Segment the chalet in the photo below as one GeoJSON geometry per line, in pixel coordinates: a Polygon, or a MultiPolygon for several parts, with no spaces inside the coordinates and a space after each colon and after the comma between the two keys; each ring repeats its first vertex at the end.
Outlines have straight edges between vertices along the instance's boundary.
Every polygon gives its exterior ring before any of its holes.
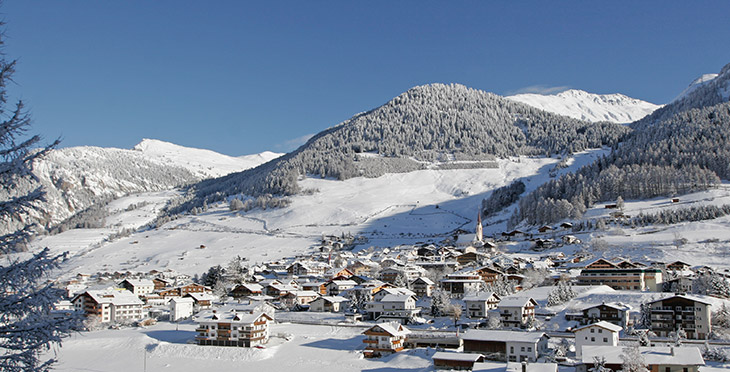
{"type": "MultiPolygon", "coordinates": [[[[497,281],[501,277],[505,276],[505,273],[492,267],[484,266],[476,269],[476,275],[477,273],[485,284],[490,285],[497,281]]],[[[514,265],[510,265],[511,268],[514,265]]]]}
{"type": "Polygon", "coordinates": [[[457,263],[462,266],[468,265],[470,263],[475,263],[479,264],[487,260],[489,257],[487,254],[479,252],[473,251],[475,252],[470,252],[464,253],[456,257],[457,263]]]}
{"type": "Polygon", "coordinates": [[[419,266],[410,264],[401,266],[397,265],[388,267],[380,272],[380,280],[393,284],[395,283],[397,277],[402,276],[408,282],[412,281],[422,276],[426,273],[425,269],[419,266]]]}
{"type": "Polygon", "coordinates": [[[322,276],[331,268],[328,264],[321,262],[295,262],[295,263],[286,268],[287,273],[291,275],[302,276],[322,276]]]}
{"type": "Polygon", "coordinates": [[[462,335],[463,347],[464,352],[482,354],[487,359],[516,362],[521,361],[535,362],[541,353],[547,352],[548,336],[543,332],[524,332],[500,330],[469,330],[462,335]]]}
{"type": "Polygon", "coordinates": [[[548,225],[545,225],[538,228],[538,232],[543,233],[544,233],[555,230],[550,226],[548,225]]]}
{"type": "Polygon", "coordinates": [[[668,264],[664,267],[668,270],[673,271],[687,271],[691,269],[692,265],[689,264],[685,262],[679,261],[675,261],[673,262],[668,264]]]}
{"type": "Polygon", "coordinates": [[[362,260],[358,260],[346,267],[354,275],[359,275],[367,273],[372,271],[374,267],[379,265],[369,260],[366,261],[362,260]]]}
{"type": "Polygon", "coordinates": [[[154,285],[154,291],[158,291],[173,286],[173,282],[167,279],[166,279],[158,277],[153,279],[152,280],[152,281],[154,285]]]}
{"type": "Polygon", "coordinates": [[[573,224],[569,222],[564,222],[560,224],[560,228],[565,229],[571,229],[573,228],[573,224]]]}
{"type": "Polygon", "coordinates": [[[472,372],[558,372],[558,363],[545,363],[509,362],[505,363],[495,362],[476,362],[473,367],[472,372]]]}
{"type": "Polygon", "coordinates": [[[344,304],[349,300],[345,298],[338,296],[322,296],[314,300],[309,303],[310,307],[309,311],[316,312],[339,312],[344,311],[344,304]]]}
{"type": "Polygon", "coordinates": [[[480,354],[472,353],[444,352],[436,352],[432,357],[435,369],[462,370],[472,370],[476,362],[484,362],[484,356],[480,354]]]}
{"type": "Polygon", "coordinates": [[[307,290],[315,292],[321,295],[326,295],[327,291],[326,286],[327,282],[305,282],[307,283],[302,283],[300,287],[301,287],[302,290],[307,290]]]}
{"type": "Polygon", "coordinates": [[[648,303],[650,308],[651,320],[650,330],[660,337],[668,337],[672,332],[682,329],[686,332],[688,339],[707,339],[711,332],[711,304],[696,297],[684,295],[675,295],[675,296],[662,299],[648,303]]]}
{"type": "Polygon", "coordinates": [[[269,296],[276,297],[282,296],[289,292],[298,290],[297,288],[291,285],[278,283],[279,282],[274,282],[264,287],[264,294],[269,296]]]}
{"type": "Polygon", "coordinates": [[[358,285],[355,281],[349,280],[333,280],[325,285],[326,291],[327,291],[327,295],[332,296],[336,296],[349,289],[353,288],[358,285]]]}
{"type": "Polygon", "coordinates": [[[497,306],[503,324],[507,326],[512,326],[525,327],[535,316],[535,309],[538,305],[536,301],[529,297],[508,297],[501,300],[497,306]]]}
{"type": "Polygon", "coordinates": [[[125,279],[120,283],[120,287],[130,291],[136,296],[140,296],[154,292],[155,286],[154,282],[148,279],[125,279]]]}
{"type": "Polygon", "coordinates": [[[208,310],[198,315],[195,320],[198,324],[196,331],[198,334],[195,339],[199,345],[252,347],[264,344],[269,340],[269,323],[274,319],[264,312],[240,312],[235,310],[227,311],[208,310]]]}
{"type": "Polygon", "coordinates": [[[421,297],[430,297],[434,288],[435,288],[435,283],[430,279],[426,277],[420,277],[411,282],[411,287],[416,296],[421,297]]]}
{"type": "MultiPolygon", "coordinates": [[[[672,372],[698,372],[700,366],[706,365],[698,347],[639,347],[639,351],[647,365],[649,371],[663,372],[667,371],[672,372]]],[[[594,359],[596,357],[605,359],[604,367],[614,371],[618,371],[623,369],[623,363],[622,354],[624,354],[624,347],[620,346],[584,346],[579,364],[576,369],[577,372],[586,372],[590,370],[594,367],[594,359]]]]}
{"type": "Polygon", "coordinates": [[[194,303],[193,299],[189,297],[179,298],[181,297],[177,297],[170,300],[170,320],[174,322],[183,319],[190,317],[193,313],[194,303]]]}
{"type": "Polygon", "coordinates": [[[621,327],[614,324],[602,321],[596,323],[573,329],[573,333],[575,334],[575,340],[576,356],[581,359],[582,352],[582,348],[586,346],[618,346],[619,334],[622,329],[621,327]]]}
{"type": "Polygon", "coordinates": [[[611,262],[605,259],[601,258],[585,266],[578,277],[578,285],[607,285],[614,289],[622,290],[658,291],[661,289],[662,277],[662,273],[661,269],[655,268],[650,268],[640,264],[623,261],[616,263],[611,262]]]}
{"type": "Polygon", "coordinates": [[[406,327],[398,323],[381,323],[370,328],[364,332],[365,338],[363,341],[365,345],[364,357],[378,357],[398,352],[403,350],[406,336],[411,332],[406,327]]]}
{"type": "Polygon", "coordinates": [[[209,309],[212,305],[215,298],[212,294],[206,293],[192,292],[194,293],[189,293],[183,296],[183,298],[191,298],[193,301],[194,310],[199,311],[209,309]]]}
{"type": "Polygon", "coordinates": [[[334,280],[339,279],[346,279],[351,277],[355,274],[348,269],[346,268],[337,268],[329,270],[325,273],[324,277],[334,280]]]}
{"type": "Polygon", "coordinates": [[[283,306],[288,307],[292,307],[298,305],[300,306],[307,305],[313,301],[321,295],[313,291],[303,290],[298,290],[296,291],[291,291],[280,297],[280,301],[283,306]]]}
{"type": "Polygon", "coordinates": [[[260,284],[254,283],[244,283],[240,284],[236,284],[230,292],[230,296],[237,299],[242,298],[253,296],[259,296],[263,294],[263,288],[260,284]]]}
{"type": "Polygon", "coordinates": [[[496,308],[501,298],[492,292],[481,292],[476,294],[466,296],[462,299],[464,300],[468,318],[482,318],[486,317],[489,310],[496,308]]]}
{"type": "Polygon", "coordinates": [[[416,298],[412,295],[403,295],[389,294],[376,301],[371,301],[366,304],[367,319],[381,321],[385,320],[392,321],[396,321],[402,324],[406,324],[421,311],[416,306],[416,298]]]}
{"type": "Polygon", "coordinates": [[[116,290],[88,290],[74,297],[71,301],[74,305],[74,309],[79,313],[83,314],[87,317],[97,317],[101,323],[113,322],[136,321],[146,317],[143,313],[143,302],[131,292],[127,290],[118,291],[116,290]]]}
{"type": "Polygon", "coordinates": [[[614,324],[623,328],[627,328],[630,316],[629,314],[631,307],[627,305],[619,303],[602,303],[602,304],[590,306],[582,309],[578,314],[566,314],[566,318],[570,318],[567,320],[576,320],[583,325],[590,324],[602,321],[614,324]]]}
{"type": "Polygon", "coordinates": [[[406,288],[398,287],[386,286],[381,288],[373,293],[373,301],[381,301],[385,296],[390,295],[402,295],[415,296],[414,292],[406,288]]]}

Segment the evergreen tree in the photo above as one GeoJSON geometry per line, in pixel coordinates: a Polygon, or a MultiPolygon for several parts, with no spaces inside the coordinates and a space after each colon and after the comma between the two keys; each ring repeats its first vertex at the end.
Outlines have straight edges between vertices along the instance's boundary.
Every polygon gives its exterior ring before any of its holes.
{"type": "Polygon", "coordinates": [[[622,353],[620,356],[623,362],[621,372],[645,372],[649,371],[643,355],[642,355],[638,346],[632,346],[624,348],[622,353]]]}
{"type": "MultiPolygon", "coordinates": [[[[69,334],[78,319],[68,318],[54,319],[51,315],[55,302],[64,298],[64,291],[54,287],[50,282],[49,274],[64,260],[65,255],[52,256],[47,248],[23,260],[3,259],[0,265],[0,370],[12,372],[29,371],[46,371],[51,369],[55,359],[42,360],[41,353],[61,343],[63,337],[69,334]]],[[[31,171],[33,161],[47,154],[57,141],[41,150],[32,151],[32,147],[39,145],[40,137],[36,135],[23,140],[29,127],[31,119],[22,102],[18,101],[12,108],[5,107],[8,101],[7,85],[15,69],[16,61],[7,61],[0,52],[0,188],[3,196],[0,200],[0,220],[21,220],[40,203],[45,202],[45,191],[40,187],[29,190],[19,187],[23,183],[36,183],[31,171]]],[[[17,231],[0,236],[0,254],[4,255],[24,248],[37,226],[26,225],[17,231]]]]}

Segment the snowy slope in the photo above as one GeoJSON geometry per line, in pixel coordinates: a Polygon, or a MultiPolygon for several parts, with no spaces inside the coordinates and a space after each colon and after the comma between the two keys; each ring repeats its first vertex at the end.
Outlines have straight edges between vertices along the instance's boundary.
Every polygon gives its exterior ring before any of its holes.
{"type": "MultiPolygon", "coordinates": [[[[205,179],[248,169],[281,155],[269,152],[241,157],[232,157],[216,153],[212,151],[188,148],[156,140],[144,140],[132,150],[86,146],[64,148],[51,151],[45,158],[36,161],[33,165],[33,172],[46,192],[48,201],[39,205],[38,209],[30,217],[42,226],[52,226],[97,203],[109,201],[133,193],[168,190],[205,179]]],[[[13,231],[28,221],[5,221],[0,227],[0,234],[13,231]]],[[[22,190],[33,190],[39,185],[27,183],[21,185],[22,190]]]]}
{"type": "Polygon", "coordinates": [[[690,83],[687,88],[684,89],[676,98],[672,100],[672,102],[677,101],[687,96],[692,92],[701,87],[707,84],[717,77],[718,74],[713,73],[711,74],[704,74],[690,83]]]}
{"type": "Polygon", "coordinates": [[[149,160],[168,165],[184,167],[201,178],[219,177],[230,173],[249,169],[278,157],[284,154],[266,151],[259,154],[247,155],[239,157],[232,157],[209,150],[185,147],[163,141],[151,139],[143,139],[140,143],[134,146],[132,150],[140,152],[149,160]]]}
{"type": "Polygon", "coordinates": [[[620,94],[610,94],[602,95],[590,93],[580,90],[568,90],[560,93],[551,95],[531,94],[521,94],[505,97],[511,100],[524,103],[543,110],[587,121],[608,121],[618,123],[628,123],[638,120],[651,113],[661,106],[620,94]]]}

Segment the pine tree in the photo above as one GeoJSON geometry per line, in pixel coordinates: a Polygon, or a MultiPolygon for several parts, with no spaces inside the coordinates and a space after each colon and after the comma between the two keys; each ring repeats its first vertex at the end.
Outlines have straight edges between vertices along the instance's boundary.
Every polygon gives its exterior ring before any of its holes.
{"type": "MultiPolygon", "coordinates": [[[[42,360],[41,353],[61,343],[62,338],[69,334],[77,319],[54,319],[51,315],[54,303],[64,298],[64,291],[49,284],[49,274],[64,260],[65,255],[52,256],[47,248],[24,260],[4,260],[0,266],[0,370],[12,372],[18,371],[48,371],[56,359],[42,360]]],[[[0,51],[0,187],[3,191],[3,198],[0,202],[0,220],[18,219],[28,215],[29,211],[45,200],[45,194],[41,187],[29,191],[19,186],[22,182],[31,183],[37,182],[31,172],[33,161],[43,156],[57,145],[58,141],[40,150],[30,150],[41,142],[37,135],[24,139],[29,128],[31,119],[22,102],[18,101],[12,109],[4,107],[8,100],[7,84],[11,79],[16,63],[5,59],[0,51]]],[[[23,249],[37,226],[27,225],[18,231],[0,237],[0,255],[23,249]]]]}

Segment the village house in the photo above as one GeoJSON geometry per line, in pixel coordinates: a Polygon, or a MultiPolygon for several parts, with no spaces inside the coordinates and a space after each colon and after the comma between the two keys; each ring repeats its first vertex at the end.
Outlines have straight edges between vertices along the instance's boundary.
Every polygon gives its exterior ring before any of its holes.
{"type": "Polygon", "coordinates": [[[103,323],[112,322],[121,322],[142,320],[146,315],[143,312],[143,302],[131,292],[127,290],[88,290],[74,297],[71,301],[74,305],[74,309],[79,313],[83,314],[87,317],[97,317],[99,321],[103,323]]]}
{"type": "Polygon", "coordinates": [[[631,307],[627,305],[619,303],[602,303],[602,304],[590,306],[582,309],[580,312],[571,314],[566,312],[566,320],[577,320],[582,325],[594,323],[601,321],[608,322],[624,328],[628,327],[629,318],[630,318],[629,314],[631,307]]]}
{"type": "Polygon", "coordinates": [[[416,300],[415,296],[408,294],[387,294],[378,300],[369,302],[366,305],[367,319],[380,321],[384,320],[391,321],[397,321],[402,324],[406,324],[415,316],[420,312],[420,308],[416,308],[416,300]]]}
{"type": "MultiPolygon", "coordinates": [[[[490,285],[496,282],[501,277],[505,276],[505,273],[501,271],[488,266],[484,266],[477,269],[476,268],[476,272],[487,285],[490,285]]],[[[508,266],[513,268],[513,265],[508,266]]]]}
{"type": "Polygon", "coordinates": [[[240,284],[236,284],[229,293],[230,296],[237,299],[242,298],[253,296],[259,296],[263,294],[263,288],[260,284],[256,283],[244,283],[240,284]]]}
{"type": "Polygon", "coordinates": [[[451,295],[451,297],[461,297],[465,294],[479,291],[485,284],[480,275],[471,270],[465,270],[460,272],[446,275],[443,279],[440,280],[441,287],[451,295]]]}
{"type": "Polygon", "coordinates": [[[208,287],[195,283],[188,284],[169,289],[164,290],[159,292],[160,296],[164,298],[178,297],[182,297],[189,293],[212,293],[212,290],[208,287]]]}
{"type": "Polygon", "coordinates": [[[298,305],[300,306],[307,305],[313,301],[321,295],[313,291],[303,290],[299,290],[297,291],[291,291],[280,297],[280,301],[283,306],[290,308],[298,305]]]}
{"type": "Polygon", "coordinates": [[[314,300],[309,303],[310,307],[309,311],[316,312],[339,312],[344,311],[345,307],[344,304],[349,300],[343,297],[337,296],[322,296],[314,300]]]}
{"type": "Polygon", "coordinates": [[[198,312],[202,310],[209,309],[212,305],[215,298],[212,294],[206,293],[192,292],[194,293],[189,293],[183,296],[183,298],[191,298],[193,301],[194,311],[198,312]]]}
{"type": "Polygon", "coordinates": [[[426,277],[420,277],[411,282],[411,287],[416,296],[421,297],[431,297],[432,292],[435,287],[435,283],[430,279],[426,277]]]}
{"type": "MultiPolygon", "coordinates": [[[[639,347],[639,351],[647,365],[649,370],[653,372],[698,372],[700,366],[706,365],[698,347],[639,347]]],[[[594,357],[605,358],[605,362],[604,367],[611,369],[613,371],[618,371],[623,369],[623,359],[621,356],[624,352],[624,347],[620,346],[584,346],[581,359],[581,363],[576,367],[576,372],[587,372],[594,367],[594,357]]]]}
{"type": "Polygon", "coordinates": [[[267,343],[269,338],[269,323],[274,319],[264,312],[241,312],[235,309],[227,311],[208,310],[200,314],[194,318],[198,325],[195,331],[199,334],[195,338],[199,346],[200,345],[251,347],[267,343]]]}
{"type": "Polygon", "coordinates": [[[664,292],[679,293],[692,293],[693,291],[695,278],[688,276],[682,276],[669,280],[665,282],[663,288],[664,292]]]}
{"type": "Polygon", "coordinates": [[[678,295],[648,303],[651,315],[651,330],[660,337],[668,337],[671,333],[681,329],[685,331],[688,339],[707,339],[712,330],[711,327],[711,304],[705,301],[695,297],[686,295],[678,295]]]}
{"type": "Polygon", "coordinates": [[[618,346],[619,334],[622,329],[621,327],[614,324],[603,321],[600,322],[573,329],[573,333],[575,334],[575,340],[576,356],[581,359],[582,353],[582,348],[586,346],[618,346]]]}
{"type": "Polygon", "coordinates": [[[278,282],[274,282],[264,287],[264,294],[268,296],[279,297],[287,293],[293,291],[297,291],[295,290],[299,289],[289,284],[283,284],[278,282]]]}
{"type": "Polygon", "coordinates": [[[580,274],[577,279],[579,285],[606,285],[618,290],[661,291],[662,277],[662,273],[661,269],[653,267],[647,267],[643,265],[626,261],[615,263],[609,261],[605,259],[601,258],[587,265],[582,269],[580,274]]]}
{"type": "Polygon", "coordinates": [[[410,332],[406,327],[398,323],[381,323],[370,328],[364,332],[365,338],[363,341],[365,345],[364,357],[378,357],[398,352],[403,350],[406,337],[410,332]]]}
{"type": "Polygon", "coordinates": [[[461,336],[463,343],[463,348],[464,352],[473,353],[478,353],[484,355],[486,359],[517,362],[522,361],[535,362],[539,356],[547,351],[548,337],[544,332],[524,332],[500,330],[469,330],[461,336]]]}
{"type": "Polygon", "coordinates": [[[155,286],[154,282],[148,279],[125,279],[120,283],[120,287],[128,290],[138,297],[151,293],[155,290],[155,286]]]}
{"type": "Polygon", "coordinates": [[[330,269],[329,265],[323,262],[296,262],[291,265],[287,267],[286,272],[290,275],[302,277],[303,276],[322,276],[330,269]]]}
{"type": "Polygon", "coordinates": [[[327,292],[327,295],[331,296],[335,296],[339,295],[343,292],[350,289],[355,287],[358,284],[354,281],[350,280],[334,280],[324,285],[327,292]]]}
{"type": "Polygon", "coordinates": [[[327,282],[322,281],[319,281],[315,282],[306,282],[301,284],[300,286],[302,290],[306,290],[315,292],[321,295],[325,295],[327,294],[327,290],[326,286],[327,282]]]}
{"type": "Polygon", "coordinates": [[[535,316],[535,309],[538,305],[534,299],[527,297],[509,297],[501,300],[497,306],[502,322],[506,326],[510,326],[525,327],[535,316]]]}
{"type": "Polygon", "coordinates": [[[460,255],[456,257],[456,260],[459,265],[464,266],[473,263],[479,264],[485,261],[489,258],[489,255],[479,252],[473,251],[471,252],[467,252],[460,255]]]}
{"type": "Polygon", "coordinates": [[[468,318],[482,318],[486,317],[489,310],[497,308],[497,306],[501,298],[492,292],[481,292],[474,294],[465,296],[463,299],[465,305],[468,318]]]}
{"type": "Polygon", "coordinates": [[[330,270],[325,273],[324,277],[329,279],[332,280],[339,280],[346,279],[351,277],[355,274],[348,269],[346,268],[336,268],[330,270]]]}
{"type": "Polygon", "coordinates": [[[472,370],[476,362],[484,362],[484,356],[480,354],[472,353],[444,352],[435,352],[432,358],[435,369],[462,370],[472,370]]]}
{"type": "Polygon", "coordinates": [[[181,298],[177,297],[171,299],[169,303],[170,307],[170,321],[174,322],[192,316],[194,309],[194,300],[190,297],[185,297],[181,298]]]}
{"type": "Polygon", "coordinates": [[[173,286],[173,282],[167,279],[158,277],[153,279],[152,280],[152,281],[154,285],[154,291],[159,291],[173,286]]]}
{"type": "Polygon", "coordinates": [[[548,363],[508,362],[504,363],[494,362],[476,362],[473,367],[472,372],[558,372],[558,363],[548,363]]]}

